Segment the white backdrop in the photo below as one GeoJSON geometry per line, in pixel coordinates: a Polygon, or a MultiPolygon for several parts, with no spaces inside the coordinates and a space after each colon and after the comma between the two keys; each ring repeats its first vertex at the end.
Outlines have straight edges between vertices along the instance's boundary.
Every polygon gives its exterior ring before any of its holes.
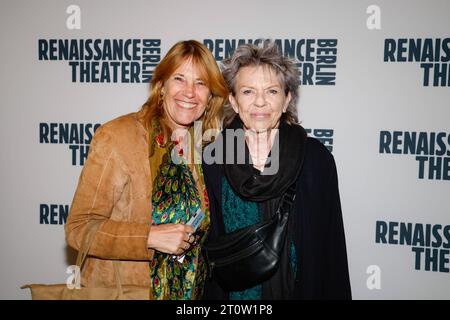
{"type": "MultiPolygon", "coordinates": [[[[1,129],[0,274],[0,299],[29,299],[29,292],[19,288],[23,283],[63,283],[68,276],[65,272],[67,266],[73,263],[73,252],[66,247],[64,235],[64,217],[71,202],[81,168],[78,150],[87,146],[89,141],[78,141],[76,132],[82,125],[103,123],[119,115],[138,110],[147,97],[148,85],[144,83],[111,82],[97,83],[73,81],[70,60],[39,60],[39,41],[52,47],[52,39],[99,39],[101,44],[113,39],[141,39],[157,39],[161,58],[176,41],[189,39],[216,44],[212,50],[219,61],[230,53],[227,44],[242,39],[246,41],[262,38],[288,41],[298,48],[297,61],[318,68],[320,39],[337,39],[335,68],[324,70],[334,72],[332,85],[315,84],[318,74],[314,74],[312,84],[305,84],[300,90],[299,113],[303,126],[312,130],[311,135],[320,136],[322,129],[332,130],[331,139],[322,141],[331,148],[337,163],[347,243],[352,290],[355,299],[450,299],[450,176],[450,63],[450,33],[450,1],[357,1],[246,1],[242,0],[152,1],[50,1],[2,0],[0,13],[1,55],[0,69],[1,111],[1,129]],[[418,135],[416,145],[419,150],[428,141],[428,151],[403,152],[405,135],[418,135]],[[400,223],[410,223],[412,243],[406,241],[400,223]],[[70,129],[69,141],[60,141],[60,125],[70,129]],[[427,164],[432,161],[439,164],[439,170],[430,177],[427,164]],[[387,47],[392,53],[385,56],[385,39],[392,39],[398,48],[387,47]],[[415,158],[426,155],[423,178],[419,178],[420,161],[415,158]],[[441,80],[433,84],[436,67],[441,71],[441,80]],[[392,141],[381,145],[379,137],[392,136],[392,141]],[[423,84],[427,68],[431,68],[428,86],[423,84]],[[411,45],[419,43],[418,57],[414,57],[411,45]],[[385,225],[391,227],[377,238],[377,222],[381,233],[385,225]],[[435,149],[433,133],[440,134],[435,149]],[[411,61],[399,62],[390,60],[408,60],[411,51],[411,61]],[[427,271],[425,263],[431,264],[427,271]]],[[[106,57],[98,63],[110,62],[106,57]]]]}

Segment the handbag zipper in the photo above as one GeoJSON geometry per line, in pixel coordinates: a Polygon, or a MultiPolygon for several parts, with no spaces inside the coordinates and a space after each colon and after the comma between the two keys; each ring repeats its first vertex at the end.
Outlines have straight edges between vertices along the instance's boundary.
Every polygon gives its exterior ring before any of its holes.
{"type": "Polygon", "coordinates": [[[210,264],[213,266],[218,267],[224,266],[233,262],[236,260],[245,258],[249,256],[255,252],[260,244],[263,243],[263,240],[259,240],[250,246],[238,252],[231,256],[225,258],[219,259],[218,259],[210,264]]]}

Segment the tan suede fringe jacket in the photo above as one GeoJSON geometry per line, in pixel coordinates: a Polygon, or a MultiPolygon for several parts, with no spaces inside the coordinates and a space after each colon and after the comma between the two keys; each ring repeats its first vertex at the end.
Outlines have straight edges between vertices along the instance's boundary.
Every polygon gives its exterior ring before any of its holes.
{"type": "Polygon", "coordinates": [[[91,143],[89,155],[81,174],[65,228],[67,242],[71,247],[78,249],[82,240],[87,222],[93,219],[99,219],[103,221],[95,237],[90,251],[90,255],[82,272],[82,284],[88,286],[115,286],[115,281],[112,259],[121,259],[121,272],[123,284],[150,286],[150,277],[149,262],[153,255],[153,250],[147,249],[147,240],[151,223],[151,197],[152,193],[151,176],[148,155],[148,133],[144,126],[143,111],[122,116],[103,125],[97,130],[91,143]]]}

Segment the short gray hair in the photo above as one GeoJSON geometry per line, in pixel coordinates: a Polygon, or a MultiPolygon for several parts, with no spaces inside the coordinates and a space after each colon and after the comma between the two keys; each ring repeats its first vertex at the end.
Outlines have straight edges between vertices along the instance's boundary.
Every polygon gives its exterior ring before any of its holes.
{"type": "MultiPolygon", "coordinates": [[[[291,99],[286,112],[281,116],[289,123],[298,123],[297,111],[298,91],[300,83],[300,77],[298,69],[293,61],[287,57],[283,56],[274,42],[269,42],[265,41],[263,48],[252,44],[247,44],[240,46],[236,49],[231,57],[222,62],[222,72],[231,93],[235,96],[235,87],[237,74],[241,68],[249,66],[267,66],[274,70],[285,90],[285,94],[291,93],[291,99]]],[[[225,107],[225,117],[224,122],[225,126],[229,124],[236,114],[228,103],[225,107]]]]}

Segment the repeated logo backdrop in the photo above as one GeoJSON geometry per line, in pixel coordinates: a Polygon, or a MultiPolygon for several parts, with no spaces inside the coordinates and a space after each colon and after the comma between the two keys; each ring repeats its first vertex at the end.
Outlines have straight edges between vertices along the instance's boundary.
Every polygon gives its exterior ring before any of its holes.
{"type": "Polygon", "coordinates": [[[149,82],[156,66],[170,47],[179,40],[194,39],[201,41],[209,48],[218,62],[230,56],[237,46],[246,43],[264,44],[267,39],[274,40],[282,53],[294,59],[301,73],[299,116],[309,135],[318,139],[334,154],[337,164],[353,294],[355,299],[450,299],[450,18],[450,1],[360,1],[356,0],[286,1],[273,2],[228,0],[224,2],[202,0],[186,3],[173,0],[120,2],[103,0],[95,1],[44,1],[35,2],[9,0],[1,2],[0,27],[2,52],[0,77],[2,97],[1,111],[2,173],[0,212],[0,244],[2,259],[0,266],[0,299],[29,299],[29,293],[19,288],[24,283],[59,283],[67,280],[66,268],[74,262],[74,252],[65,244],[64,227],[78,179],[96,129],[103,123],[120,115],[138,110],[147,98],[149,82]]]}

